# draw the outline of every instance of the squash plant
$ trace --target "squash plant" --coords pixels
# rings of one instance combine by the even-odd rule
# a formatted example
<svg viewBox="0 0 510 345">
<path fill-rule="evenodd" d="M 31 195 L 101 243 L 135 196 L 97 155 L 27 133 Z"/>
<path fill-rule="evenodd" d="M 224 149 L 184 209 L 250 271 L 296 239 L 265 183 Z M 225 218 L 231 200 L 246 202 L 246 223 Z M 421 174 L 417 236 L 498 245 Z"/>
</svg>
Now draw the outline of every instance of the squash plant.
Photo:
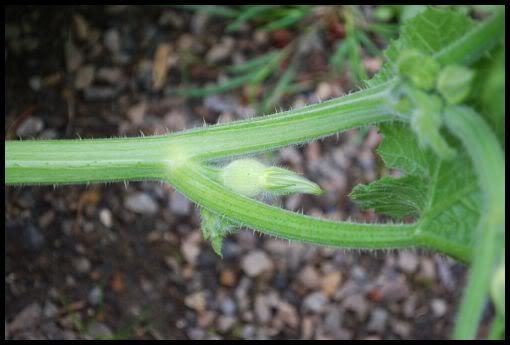
<svg viewBox="0 0 510 345">
<path fill-rule="evenodd" d="M 505 17 L 504 8 L 499 8 L 486 20 L 477 22 L 460 13 L 436 8 L 429 8 L 402 25 L 399 39 L 391 43 L 385 54 L 386 62 L 381 71 L 359 91 L 343 97 L 291 111 L 232 123 L 192 129 L 168 135 L 133 138 L 75 140 L 5 141 L 5 171 L 7 184 L 60 184 L 136 180 L 164 180 L 201 207 L 203 233 L 220 256 L 223 238 L 243 226 L 277 237 L 340 248 L 376 249 L 424 247 L 452 257 L 471 267 L 453 338 L 474 338 L 486 301 L 491 297 L 497 311 L 489 337 L 504 338 L 505 179 L 504 174 L 504 35 Z M 404 177 L 386 177 L 367 185 L 356 186 L 351 195 L 360 205 L 394 217 L 394 223 L 378 224 L 362 224 L 318 219 L 268 205 L 255 199 L 259 193 L 285 194 L 298 192 L 320 194 L 320 187 L 287 169 L 265 166 L 248 155 L 315 140 L 352 128 L 377 124 L 384 139 L 378 150 L 387 167 L 402 170 Z M 398 221 L 404 216 L 416 216 L 413 224 Z"/>
</svg>

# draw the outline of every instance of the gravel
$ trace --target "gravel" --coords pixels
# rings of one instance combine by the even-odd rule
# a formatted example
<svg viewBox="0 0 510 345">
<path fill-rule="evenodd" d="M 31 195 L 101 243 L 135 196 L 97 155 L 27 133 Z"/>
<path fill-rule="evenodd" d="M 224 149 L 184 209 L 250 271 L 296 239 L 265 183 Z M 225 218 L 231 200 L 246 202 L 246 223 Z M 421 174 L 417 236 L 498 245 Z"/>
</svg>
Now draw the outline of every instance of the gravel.
<svg viewBox="0 0 510 345">
<path fill-rule="evenodd" d="M 152 197 L 145 193 L 138 192 L 140 193 L 135 193 L 131 195 L 126 199 L 124 204 L 127 209 L 132 211 L 138 213 L 146 215 L 153 215 L 158 212 L 159 207 Z"/>
</svg>

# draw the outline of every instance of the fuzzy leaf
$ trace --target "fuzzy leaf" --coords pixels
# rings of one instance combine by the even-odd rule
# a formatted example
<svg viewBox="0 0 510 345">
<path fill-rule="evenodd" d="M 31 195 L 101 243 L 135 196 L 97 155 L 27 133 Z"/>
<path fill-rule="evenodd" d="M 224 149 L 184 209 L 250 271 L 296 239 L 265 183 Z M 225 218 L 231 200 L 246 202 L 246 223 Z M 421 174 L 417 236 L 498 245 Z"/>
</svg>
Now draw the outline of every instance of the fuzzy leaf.
<svg viewBox="0 0 510 345">
<path fill-rule="evenodd" d="M 401 28 L 401 33 L 398 39 L 391 42 L 384 54 L 386 63 L 378 74 L 368 82 L 369 86 L 374 86 L 390 79 L 394 76 L 395 66 L 399 58 L 401 51 L 407 49 L 414 49 L 426 54 L 433 55 L 439 52 L 458 40 L 468 31 L 474 27 L 475 23 L 463 14 L 450 10 L 439 9 L 431 7 L 412 18 L 406 21 Z"/>
<path fill-rule="evenodd" d="M 469 158 L 461 148 L 455 159 L 447 161 L 441 160 L 430 151 L 421 149 L 416 137 L 407 125 L 398 123 L 381 126 L 380 131 L 384 137 L 378 152 L 388 168 L 398 169 L 407 175 L 400 178 L 387 177 L 365 186 L 356 186 L 350 196 L 364 208 L 373 208 L 377 211 L 398 218 L 406 216 L 419 216 L 420 230 L 434 236 L 440 237 L 467 247 L 472 243 L 472 233 L 475 229 L 480 215 L 480 198 L 476 179 Z M 450 140 L 455 147 L 460 148 L 460 143 Z"/>
</svg>

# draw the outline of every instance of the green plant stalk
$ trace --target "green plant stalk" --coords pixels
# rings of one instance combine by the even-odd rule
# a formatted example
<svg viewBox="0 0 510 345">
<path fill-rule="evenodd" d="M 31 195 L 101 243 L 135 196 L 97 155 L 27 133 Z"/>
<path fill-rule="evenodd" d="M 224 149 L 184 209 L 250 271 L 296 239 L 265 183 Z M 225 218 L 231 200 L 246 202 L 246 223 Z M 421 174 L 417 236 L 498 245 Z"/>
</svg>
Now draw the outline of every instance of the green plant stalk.
<svg viewBox="0 0 510 345">
<path fill-rule="evenodd" d="M 206 170 L 196 163 L 192 162 L 187 162 L 182 165 L 171 169 L 168 180 L 176 189 L 201 206 L 236 221 L 240 224 L 253 228 L 270 235 L 291 240 L 297 240 L 314 244 L 334 246 L 344 248 L 382 249 L 389 248 L 407 248 L 415 246 L 415 224 L 360 224 L 345 222 L 336 222 L 318 219 L 285 210 L 262 203 L 228 190 L 211 178 Z"/>
<path fill-rule="evenodd" d="M 475 337 L 478 324 L 487 298 L 492 276 L 497 263 L 503 253 L 505 214 L 505 175 L 504 156 L 496 137 L 480 115 L 468 107 L 462 106 L 450 106 L 445 109 L 445 122 L 448 129 L 461 140 L 471 158 L 473 165 L 478 177 L 478 182 L 484 198 L 484 209 L 474 239 L 476 243 L 476 252 L 472 254 L 473 259 L 472 268 L 469 274 L 467 286 L 453 336 L 458 339 L 470 339 Z"/>
<path fill-rule="evenodd" d="M 67 140 L 48 140 L 6 141 L 5 151 L 6 157 L 5 171 L 7 184 L 57 184 L 149 179 L 154 180 L 163 180 L 167 178 L 167 167 L 189 160 L 198 161 L 270 150 L 291 144 L 298 144 L 342 131 L 376 122 L 393 120 L 395 118 L 384 110 L 383 106 L 390 84 L 380 87 L 355 93 L 345 97 L 283 113 L 226 124 L 194 129 L 169 135 L 134 138 Z"/>
<path fill-rule="evenodd" d="M 485 53 L 499 43 L 504 36 L 505 30 L 505 9 L 502 5 L 490 18 L 478 24 L 477 26 L 461 39 L 434 56 L 441 65 L 454 64 L 463 64 L 468 65 L 479 59 Z"/>
</svg>

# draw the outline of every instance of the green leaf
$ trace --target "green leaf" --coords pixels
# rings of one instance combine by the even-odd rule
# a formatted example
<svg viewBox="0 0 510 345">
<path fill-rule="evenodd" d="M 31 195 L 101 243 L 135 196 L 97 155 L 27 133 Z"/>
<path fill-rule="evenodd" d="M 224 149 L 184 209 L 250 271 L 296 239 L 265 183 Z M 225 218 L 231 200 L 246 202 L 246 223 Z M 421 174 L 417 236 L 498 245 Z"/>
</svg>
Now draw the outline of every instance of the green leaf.
<svg viewBox="0 0 510 345">
<path fill-rule="evenodd" d="M 399 178 L 385 177 L 368 185 L 359 185 L 355 186 L 350 196 L 357 201 L 358 205 L 363 208 L 374 208 L 376 212 L 386 214 L 398 218 L 409 216 L 419 216 L 421 212 L 425 207 L 424 202 L 426 200 L 427 184 L 425 178 L 410 175 Z"/>
<path fill-rule="evenodd" d="M 475 108 L 482 114 L 497 136 L 501 144 L 504 145 L 505 131 L 505 50 L 504 45 L 500 45 L 490 56 L 486 57 L 473 66 L 476 70 L 476 74 L 472 89 L 472 101 Z"/>
<path fill-rule="evenodd" d="M 401 28 L 401 33 L 398 39 L 391 42 L 384 54 L 386 62 L 379 73 L 368 83 L 371 86 L 377 85 L 390 79 L 394 76 L 395 66 L 403 49 L 414 49 L 428 55 L 433 55 L 441 51 L 457 41 L 476 25 L 475 23 L 463 14 L 449 10 L 444 10 L 430 7 L 404 23 Z"/>
<path fill-rule="evenodd" d="M 201 216 L 201 227 L 202 233 L 205 239 L 210 241 L 214 251 L 218 256 L 222 257 L 222 247 L 224 238 L 228 235 L 238 230 L 239 230 L 239 226 L 233 222 L 224 217 L 219 216 L 215 213 L 204 208 L 201 208 L 200 212 Z"/>
<path fill-rule="evenodd" d="M 456 247 L 460 251 L 470 251 L 473 234 L 479 220 L 481 207 L 480 196 L 475 176 L 468 157 L 464 150 L 460 150 L 455 159 L 448 161 L 440 160 L 432 151 L 422 149 L 416 137 L 408 125 L 401 123 L 394 123 L 387 125 L 381 125 L 380 131 L 384 138 L 378 151 L 387 167 L 400 170 L 407 175 L 400 178 L 387 177 L 365 186 L 356 186 L 350 196 L 363 208 L 373 208 L 377 211 L 394 217 L 401 218 L 407 216 L 419 216 L 418 223 L 418 230 L 425 241 L 443 242 L 444 245 Z M 459 148 L 459 143 L 449 138 L 452 143 Z"/>
</svg>

